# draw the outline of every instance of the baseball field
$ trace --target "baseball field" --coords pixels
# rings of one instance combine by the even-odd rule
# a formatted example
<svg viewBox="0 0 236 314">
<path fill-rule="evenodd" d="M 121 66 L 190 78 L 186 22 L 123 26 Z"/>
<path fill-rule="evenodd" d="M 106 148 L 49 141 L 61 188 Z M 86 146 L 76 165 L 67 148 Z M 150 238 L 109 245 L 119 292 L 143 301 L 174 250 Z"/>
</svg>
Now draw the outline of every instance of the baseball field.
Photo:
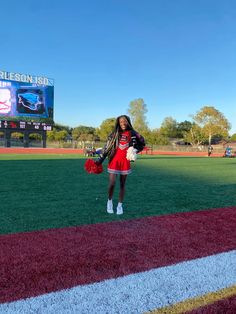
<svg viewBox="0 0 236 314">
<path fill-rule="evenodd" d="M 126 192 L 124 204 L 124 215 L 106 214 L 108 178 L 105 161 L 103 174 L 97 175 L 87 174 L 84 169 L 85 157 L 77 154 L 8 154 L 0 154 L 1 177 L 0 228 L 0 313 L 236 313 L 236 159 L 232 158 L 156 155 L 140 155 L 137 161 L 132 164 L 132 173 L 127 179 Z M 118 197 L 118 180 L 113 204 L 116 205 Z"/>
</svg>

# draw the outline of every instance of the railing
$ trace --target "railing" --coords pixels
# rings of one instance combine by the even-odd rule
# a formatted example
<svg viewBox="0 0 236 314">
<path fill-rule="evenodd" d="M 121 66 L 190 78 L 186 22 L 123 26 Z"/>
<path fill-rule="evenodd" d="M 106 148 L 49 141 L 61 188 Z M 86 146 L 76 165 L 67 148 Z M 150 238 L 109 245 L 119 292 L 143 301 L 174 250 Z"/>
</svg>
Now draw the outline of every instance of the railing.
<svg viewBox="0 0 236 314">
<path fill-rule="evenodd" d="M 139 152 L 142 154 L 147 154 L 148 156 L 148 154 L 152 155 L 153 153 L 153 147 L 149 146 L 145 146 L 143 150 L 144 151 Z"/>
</svg>

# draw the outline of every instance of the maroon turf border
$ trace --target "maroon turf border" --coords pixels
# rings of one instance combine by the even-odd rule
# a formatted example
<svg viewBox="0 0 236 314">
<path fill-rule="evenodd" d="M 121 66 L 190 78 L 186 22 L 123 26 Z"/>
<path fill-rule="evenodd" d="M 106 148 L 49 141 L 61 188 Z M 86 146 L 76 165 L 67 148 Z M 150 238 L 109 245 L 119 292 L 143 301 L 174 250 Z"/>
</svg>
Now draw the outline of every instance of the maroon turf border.
<svg viewBox="0 0 236 314">
<path fill-rule="evenodd" d="M 59 290 L 83 284 L 91 283 L 143 271 L 184 261 L 236 249 L 236 207 L 230 207 L 211 210 L 168 215 L 164 216 L 144 218 L 119 222 L 113 222 L 33 232 L 5 235 L 0 236 L 0 302 L 6 302 Z"/>
</svg>

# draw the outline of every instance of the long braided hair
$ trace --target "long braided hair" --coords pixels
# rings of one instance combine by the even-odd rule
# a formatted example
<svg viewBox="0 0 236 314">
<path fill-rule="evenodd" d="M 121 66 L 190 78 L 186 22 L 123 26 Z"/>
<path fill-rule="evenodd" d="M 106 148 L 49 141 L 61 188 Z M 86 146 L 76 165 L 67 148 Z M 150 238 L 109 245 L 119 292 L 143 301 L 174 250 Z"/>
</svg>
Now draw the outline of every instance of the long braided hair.
<svg viewBox="0 0 236 314">
<path fill-rule="evenodd" d="M 120 126 L 120 121 L 119 123 L 120 118 L 122 118 L 126 119 L 127 123 L 127 130 L 133 130 L 133 127 L 130 118 L 126 115 L 121 115 L 116 118 L 115 126 L 113 131 L 109 137 L 106 147 L 104 151 L 104 155 L 108 156 L 109 159 L 112 158 L 115 151 L 118 146 L 119 141 L 119 137 L 122 130 Z"/>
</svg>

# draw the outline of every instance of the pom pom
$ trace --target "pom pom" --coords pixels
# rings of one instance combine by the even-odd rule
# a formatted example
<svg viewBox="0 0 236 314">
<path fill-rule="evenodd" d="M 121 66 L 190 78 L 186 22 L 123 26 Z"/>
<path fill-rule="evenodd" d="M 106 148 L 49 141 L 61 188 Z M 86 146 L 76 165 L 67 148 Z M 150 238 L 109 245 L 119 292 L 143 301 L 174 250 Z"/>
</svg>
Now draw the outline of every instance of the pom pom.
<svg viewBox="0 0 236 314">
<path fill-rule="evenodd" d="M 137 149 L 136 149 L 132 146 L 128 148 L 126 156 L 127 160 L 131 161 L 135 161 L 137 158 Z"/>
<path fill-rule="evenodd" d="M 102 164 L 98 163 L 97 163 L 92 159 L 87 159 L 85 163 L 84 167 L 87 173 L 92 174 L 99 174 L 103 172 L 103 168 Z"/>
</svg>

